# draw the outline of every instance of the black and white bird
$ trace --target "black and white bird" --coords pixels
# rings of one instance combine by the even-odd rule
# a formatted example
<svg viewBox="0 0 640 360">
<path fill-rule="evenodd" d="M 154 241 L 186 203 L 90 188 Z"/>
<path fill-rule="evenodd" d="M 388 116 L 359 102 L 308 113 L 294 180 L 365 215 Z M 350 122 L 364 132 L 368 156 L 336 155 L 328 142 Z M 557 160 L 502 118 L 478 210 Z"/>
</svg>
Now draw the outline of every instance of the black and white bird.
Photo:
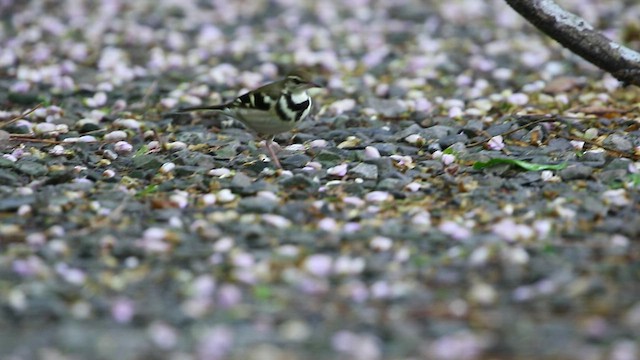
<svg viewBox="0 0 640 360">
<path fill-rule="evenodd" d="M 312 100 L 306 90 L 320 86 L 312 82 L 308 73 L 301 71 L 293 71 L 280 80 L 270 83 L 246 93 L 227 103 L 219 105 L 182 108 L 180 112 L 207 110 L 220 112 L 239 121 L 252 130 L 260 137 L 265 137 L 266 148 L 277 167 L 282 168 L 280 163 L 272 147 L 273 137 L 278 134 L 292 130 L 309 115 L 312 107 Z"/>
</svg>

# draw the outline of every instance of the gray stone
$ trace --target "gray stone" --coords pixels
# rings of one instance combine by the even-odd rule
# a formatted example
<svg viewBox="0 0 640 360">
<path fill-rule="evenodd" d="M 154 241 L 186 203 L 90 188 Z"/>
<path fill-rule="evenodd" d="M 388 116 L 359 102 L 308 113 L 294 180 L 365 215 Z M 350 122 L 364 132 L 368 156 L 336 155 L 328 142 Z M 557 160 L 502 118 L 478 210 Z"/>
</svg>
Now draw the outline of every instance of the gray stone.
<svg viewBox="0 0 640 360">
<path fill-rule="evenodd" d="M 378 184 L 376 188 L 377 190 L 388 191 L 400 191 L 409 183 L 409 179 L 393 178 L 388 178 L 381 180 Z"/>
<path fill-rule="evenodd" d="M 0 185 L 13 185 L 15 186 L 19 179 L 19 176 L 12 171 L 7 170 L 3 169 L 0 169 Z"/>
<path fill-rule="evenodd" d="M 329 164 L 332 166 L 341 160 L 341 156 L 338 154 L 334 152 L 327 150 L 322 150 L 321 152 L 316 155 L 315 160 L 320 162 L 324 165 Z"/>
<path fill-rule="evenodd" d="M 631 162 L 629 159 L 623 158 L 615 158 L 609 162 L 605 167 L 606 170 L 618 170 L 616 169 L 628 170 L 629 166 Z"/>
<path fill-rule="evenodd" d="M 25 174 L 32 176 L 42 176 L 47 174 L 48 170 L 46 166 L 37 162 L 33 161 L 23 160 L 16 163 L 16 169 Z"/>
<path fill-rule="evenodd" d="M 506 123 L 496 124 L 489 127 L 486 131 L 489 135 L 494 136 L 502 134 L 510 130 L 513 125 L 513 124 L 508 122 Z"/>
<path fill-rule="evenodd" d="M 587 179 L 590 178 L 593 172 L 593 168 L 582 164 L 570 164 L 566 168 L 559 171 L 558 174 L 562 179 L 567 180 Z"/>
<path fill-rule="evenodd" d="M 288 167 L 291 167 L 300 168 L 306 165 L 311 159 L 310 157 L 304 154 L 293 154 L 293 155 L 285 157 L 280 158 L 280 162 Z"/>
<path fill-rule="evenodd" d="M 245 212 L 264 213 L 272 213 L 276 209 L 278 205 L 278 201 L 271 200 L 263 197 L 252 196 L 250 197 L 246 197 L 241 199 L 238 204 L 239 209 Z"/>
<path fill-rule="evenodd" d="M 14 210 L 18 208 L 23 205 L 34 204 L 36 199 L 34 195 L 23 195 L 25 196 L 11 197 L 3 199 L 0 199 L 0 211 Z"/>
<path fill-rule="evenodd" d="M 394 117 L 398 116 L 402 114 L 408 110 L 407 106 L 402 103 L 396 99 L 389 99 L 371 98 L 368 102 L 368 106 L 376 110 L 377 112 L 386 117 Z"/>
<path fill-rule="evenodd" d="M 8 159 L 1 157 L 0 158 L 0 168 L 13 168 L 15 165 L 16 164 L 12 161 Z"/>
<path fill-rule="evenodd" d="M 395 134 L 395 139 L 399 141 L 410 135 L 414 134 L 418 134 L 422 132 L 424 130 L 420 125 L 416 124 L 412 124 L 412 125 L 400 131 Z"/>
<path fill-rule="evenodd" d="M 144 170 L 155 170 L 159 168 L 162 164 L 157 155 L 138 155 L 132 158 L 132 163 L 134 168 Z"/>
<path fill-rule="evenodd" d="M 561 138 L 555 138 L 557 139 L 552 139 L 549 141 L 547 146 L 541 148 L 541 150 L 545 153 L 560 152 L 564 152 L 571 151 L 573 148 L 569 140 L 568 140 Z"/>
<path fill-rule="evenodd" d="M 237 172 L 231 180 L 230 187 L 232 190 L 241 191 L 244 189 L 248 188 L 252 185 L 253 181 L 253 179 L 242 172 Z"/>
<path fill-rule="evenodd" d="M 590 165 L 588 166 L 596 167 L 600 167 L 604 165 L 606 161 L 606 153 L 603 151 L 599 152 L 593 151 L 588 151 L 583 154 L 584 155 L 579 158 L 579 162 L 580 161 Z"/>
<path fill-rule="evenodd" d="M 290 190 L 295 189 L 314 191 L 319 187 L 318 183 L 314 182 L 310 177 L 299 174 L 289 177 L 283 179 L 278 182 L 282 188 L 286 188 Z"/>
<path fill-rule="evenodd" d="M 463 133 L 459 134 L 457 134 L 446 136 L 442 138 L 438 141 L 441 146 L 446 149 L 447 148 L 453 145 L 458 143 L 463 144 L 467 142 L 468 140 L 468 136 Z"/>
<path fill-rule="evenodd" d="M 364 163 L 360 163 L 350 170 L 349 169 L 349 173 L 357 177 L 364 179 L 370 180 L 374 180 L 378 178 L 378 167 L 373 164 Z"/>
<path fill-rule="evenodd" d="M 612 170 L 608 170 L 602 171 L 596 174 L 595 177 L 602 182 L 606 184 L 609 184 L 620 181 L 624 181 L 627 176 L 628 172 L 624 169 L 614 169 Z"/>
<path fill-rule="evenodd" d="M 449 126 L 439 125 L 435 125 L 428 128 L 422 130 L 420 133 L 425 139 L 430 140 L 436 140 L 444 138 L 456 132 L 455 128 Z"/>
<path fill-rule="evenodd" d="M 397 145 L 390 143 L 378 143 L 371 145 L 374 147 L 379 151 L 381 155 L 386 156 L 391 155 L 396 153 L 398 148 Z"/>
<path fill-rule="evenodd" d="M 619 151 L 628 152 L 633 149 L 633 143 L 624 136 L 619 134 L 612 134 L 607 137 L 603 142 L 603 146 L 604 145 Z"/>
</svg>

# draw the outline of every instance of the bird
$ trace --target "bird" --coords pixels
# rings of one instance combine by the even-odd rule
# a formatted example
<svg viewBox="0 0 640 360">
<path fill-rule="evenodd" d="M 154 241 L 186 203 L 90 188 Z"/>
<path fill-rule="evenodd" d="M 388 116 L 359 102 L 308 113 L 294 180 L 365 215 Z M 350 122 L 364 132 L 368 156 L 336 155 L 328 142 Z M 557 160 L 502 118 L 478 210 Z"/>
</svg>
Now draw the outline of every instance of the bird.
<svg viewBox="0 0 640 360">
<path fill-rule="evenodd" d="M 267 84 L 243 94 L 231 101 L 220 105 L 188 107 L 180 109 L 179 112 L 203 111 L 216 111 L 239 121 L 246 127 L 253 131 L 261 138 L 265 137 L 265 146 L 276 167 L 282 169 L 280 162 L 272 146 L 273 140 L 275 135 L 292 130 L 301 122 L 307 118 L 312 108 L 312 100 L 307 91 L 312 88 L 320 88 L 321 86 L 311 81 L 311 76 L 304 70 L 294 70 L 281 79 Z"/>
</svg>

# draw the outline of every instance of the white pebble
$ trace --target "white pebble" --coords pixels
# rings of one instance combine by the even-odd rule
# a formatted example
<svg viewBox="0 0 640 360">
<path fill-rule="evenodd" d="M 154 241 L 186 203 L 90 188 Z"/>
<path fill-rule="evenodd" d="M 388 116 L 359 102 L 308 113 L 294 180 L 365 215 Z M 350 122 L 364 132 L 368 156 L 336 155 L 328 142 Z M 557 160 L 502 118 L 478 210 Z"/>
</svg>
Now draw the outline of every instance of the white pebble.
<svg viewBox="0 0 640 360">
<path fill-rule="evenodd" d="M 392 197 L 388 192 L 382 191 L 374 191 L 369 193 L 365 195 L 365 200 L 369 202 L 381 202 L 386 201 L 392 199 Z"/>
<path fill-rule="evenodd" d="M 160 142 L 153 140 L 155 141 L 150 141 L 147 145 L 148 150 L 150 151 L 157 150 L 161 148 Z"/>
<path fill-rule="evenodd" d="M 322 164 L 318 162 L 314 161 L 310 161 L 305 165 L 305 169 L 307 167 L 311 169 L 309 170 L 318 170 L 322 168 Z"/>
<path fill-rule="evenodd" d="M 256 196 L 267 200 L 274 201 L 278 201 L 280 200 L 278 196 L 274 193 L 270 191 L 262 190 L 257 193 Z"/>
<path fill-rule="evenodd" d="M 422 185 L 416 182 L 411 182 L 405 186 L 405 190 L 406 189 L 411 192 L 416 192 L 421 189 Z"/>
<path fill-rule="evenodd" d="M 305 151 L 305 146 L 302 144 L 293 144 L 286 147 L 285 146 L 285 150 L 294 152 L 298 152 Z"/>
<path fill-rule="evenodd" d="M 207 173 L 211 176 L 216 176 L 221 177 L 228 176 L 231 172 L 231 170 L 223 167 L 224 168 L 218 168 L 212 169 Z"/>
<path fill-rule="evenodd" d="M 162 165 L 159 170 L 160 172 L 166 174 L 172 172 L 175 168 L 176 167 L 175 163 L 169 162 L 167 162 Z"/>
<path fill-rule="evenodd" d="M 78 138 L 78 142 L 84 142 L 88 143 L 91 142 L 95 142 L 98 140 L 93 136 L 89 135 L 85 135 Z"/>
<path fill-rule="evenodd" d="M 217 199 L 215 194 L 208 193 L 208 194 L 203 195 L 201 198 L 202 204 L 206 206 L 214 205 L 215 204 Z"/>
<path fill-rule="evenodd" d="M 288 219 L 282 216 L 274 214 L 265 214 L 261 217 L 265 222 L 277 228 L 287 228 L 291 226 L 291 221 Z"/>
<path fill-rule="evenodd" d="M 469 296 L 470 296 L 471 300 L 476 302 L 480 304 L 487 305 L 494 303 L 497 297 L 497 293 L 495 289 L 490 285 L 486 283 L 475 283 L 471 288 Z"/>
<path fill-rule="evenodd" d="M 370 160 L 373 159 L 377 159 L 381 157 L 380 153 L 378 149 L 372 146 L 366 146 L 364 150 L 364 159 Z"/>
<path fill-rule="evenodd" d="M 386 237 L 380 236 L 375 236 L 375 237 L 371 239 L 369 244 L 371 248 L 377 251 L 384 251 L 388 250 L 392 247 L 393 243 L 392 239 Z"/>
<path fill-rule="evenodd" d="M 103 158 L 110 160 L 114 160 L 118 158 L 118 155 L 113 151 L 108 149 L 102 152 L 104 153 L 102 154 Z"/>
<path fill-rule="evenodd" d="M 118 127 L 136 130 L 139 130 L 141 127 L 141 123 L 135 119 L 131 119 L 119 118 L 114 121 L 114 125 L 118 126 Z"/>
<path fill-rule="evenodd" d="M 51 123 L 37 123 L 34 128 L 34 132 L 37 134 L 42 134 L 53 133 L 56 129 L 56 125 Z"/>
<path fill-rule="evenodd" d="M 174 98 L 164 98 L 160 100 L 160 103 L 165 109 L 169 109 L 174 107 L 178 104 L 178 100 Z"/>
<path fill-rule="evenodd" d="M 328 144 L 328 142 L 326 140 L 322 139 L 317 139 L 310 142 L 309 145 L 312 148 L 325 148 Z"/>
<path fill-rule="evenodd" d="M 187 148 L 187 144 L 183 142 L 179 141 L 174 141 L 176 142 L 171 142 L 166 145 L 167 149 L 174 150 L 182 150 Z"/>
<path fill-rule="evenodd" d="M 329 106 L 329 110 L 334 114 L 338 115 L 344 112 L 352 110 L 355 107 L 356 103 L 354 99 L 342 99 L 344 100 L 339 100 L 333 103 Z"/>
<path fill-rule="evenodd" d="M 231 190 L 227 189 L 223 189 L 218 192 L 216 196 L 218 201 L 221 203 L 228 203 L 233 201 L 236 199 L 236 195 L 231 192 Z"/>
<path fill-rule="evenodd" d="M 108 179 L 109 178 L 113 178 L 115 175 L 116 174 L 114 170 L 110 169 L 107 169 L 103 171 L 102 175 L 103 177 Z"/>
<path fill-rule="evenodd" d="M 521 93 L 515 93 L 507 97 L 507 101 L 512 104 L 520 106 L 525 105 L 530 102 L 529 101 L 529 97 L 527 94 Z"/>
<path fill-rule="evenodd" d="M 584 146 L 585 142 L 583 141 L 571 140 L 570 143 L 574 150 L 582 150 Z"/>
<path fill-rule="evenodd" d="M 404 140 L 408 143 L 414 145 L 424 141 L 424 139 L 421 135 L 417 134 L 411 134 L 411 135 L 406 136 Z"/>
<path fill-rule="evenodd" d="M 188 193 L 184 191 L 177 191 L 176 193 L 172 194 L 169 198 L 170 202 L 175 205 L 179 208 L 184 208 L 188 206 L 189 200 Z"/>
<path fill-rule="evenodd" d="M 25 216 L 31 214 L 32 210 L 32 208 L 31 206 L 27 204 L 23 204 L 18 208 L 17 213 L 20 216 Z"/>
<path fill-rule="evenodd" d="M 451 154 L 443 154 L 441 158 L 442 161 L 444 165 L 449 165 L 454 162 L 456 158 L 455 155 Z"/>
<path fill-rule="evenodd" d="M 125 140 L 128 136 L 126 132 L 121 130 L 117 130 L 108 133 L 104 136 L 104 140 L 112 142 L 118 141 Z"/>
<path fill-rule="evenodd" d="M 341 164 L 327 169 L 327 174 L 333 176 L 342 177 L 346 175 L 348 168 L 348 164 Z"/>
<path fill-rule="evenodd" d="M 49 150 L 49 154 L 56 156 L 58 156 L 63 155 L 65 150 L 63 146 L 61 145 L 56 145 L 51 149 Z"/>
<path fill-rule="evenodd" d="M 114 151 L 118 154 L 126 154 L 130 153 L 133 149 L 132 145 L 125 141 L 118 141 L 114 146 Z"/>
</svg>

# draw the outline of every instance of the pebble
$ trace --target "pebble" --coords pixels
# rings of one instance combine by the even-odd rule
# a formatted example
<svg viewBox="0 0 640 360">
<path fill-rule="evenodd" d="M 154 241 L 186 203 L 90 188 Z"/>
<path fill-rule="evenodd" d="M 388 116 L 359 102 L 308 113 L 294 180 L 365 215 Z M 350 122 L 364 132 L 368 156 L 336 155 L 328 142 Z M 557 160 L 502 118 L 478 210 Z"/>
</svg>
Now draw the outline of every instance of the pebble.
<svg viewBox="0 0 640 360">
<path fill-rule="evenodd" d="M 619 134 L 611 134 L 603 141 L 603 145 L 605 145 L 619 151 L 626 152 L 631 152 L 634 147 L 632 142 L 624 136 Z"/>
<path fill-rule="evenodd" d="M 361 163 L 349 170 L 349 173 L 356 177 L 358 177 L 367 180 L 376 180 L 378 177 L 378 167 L 373 164 Z"/>
<path fill-rule="evenodd" d="M 567 166 L 566 168 L 559 171 L 558 174 L 562 179 L 567 180 L 587 179 L 590 178 L 593 172 L 593 168 L 589 166 L 577 163 L 579 164 L 572 164 Z"/>
</svg>

